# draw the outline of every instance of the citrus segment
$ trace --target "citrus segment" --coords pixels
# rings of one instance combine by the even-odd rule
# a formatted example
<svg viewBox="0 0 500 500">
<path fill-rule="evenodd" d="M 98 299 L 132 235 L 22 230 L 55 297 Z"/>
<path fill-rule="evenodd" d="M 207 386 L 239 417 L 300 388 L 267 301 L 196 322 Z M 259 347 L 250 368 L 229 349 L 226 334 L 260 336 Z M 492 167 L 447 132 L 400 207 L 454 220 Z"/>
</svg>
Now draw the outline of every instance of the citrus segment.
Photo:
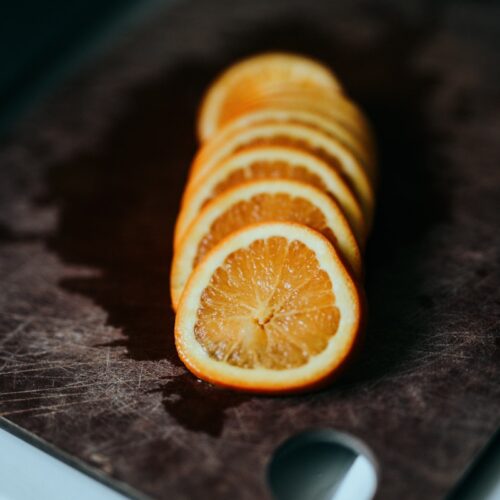
<svg viewBox="0 0 500 500">
<path fill-rule="evenodd" d="M 376 168 L 376 160 L 374 152 L 355 134 L 336 120 L 305 108 L 296 106 L 291 107 L 277 103 L 273 103 L 266 106 L 259 107 L 248 112 L 238 117 L 228 123 L 224 128 L 231 127 L 231 129 L 241 129 L 257 123 L 270 123 L 283 122 L 304 124 L 321 130 L 338 140 L 349 149 L 362 163 L 371 177 L 375 179 L 377 175 Z"/>
<path fill-rule="evenodd" d="M 347 222 L 338 206 L 326 195 L 318 189 L 303 183 L 286 180 L 265 180 L 245 183 L 230 190 L 213 200 L 198 216 L 186 232 L 185 236 L 176 250 L 172 266 L 171 285 L 172 304 L 175 308 L 187 280 L 194 267 L 201 262 L 208 252 L 224 238 L 233 232 L 245 226 L 260 222 L 284 221 L 301 223 L 323 234 L 337 249 L 357 277 L 361 276 L 361 260 L 359 248 Z"/>
<path fill-rule="evenodd" d="M 221 124 L 228 120 L 246 101 L 265 95 L 278 93 L 284 88 L 300 90 L 311 88 L 317 88 L 329 92 L 337 92 L 341 89 L 339 82 L 330 70 L 314 60 L 296 54 L 280 53 L 267 53 L 248 58 L 232 66 L 218 77 L 210 87 L 203 99 L 198 119 L 198 134 L 202 142 L 208 139 L 217 131 Z"/>
<path fill-rule="evenodd" d="M 196 157 L 191 169 L 191 177 L 189 183 L 193 183 L 209 172 L 220 162 L 235 152 L 247 147 L 266 144 L 292 146 L 305 150 L 323 159 L 343 176 L 356 195 L 369 227 L 373 216 L 374 204 L 374 195 L 372 185 L 365 171 L 360 163 L 349 150 L 338 141 L 321 131 L 301 124 L 278 123 L 276 124 L 256 124 L 243 129 L 226 132 L 222 131 L 211 141 L 202 148 Z"/>
<path fill-rule="evenodd" d="M 304 182 L 323 190 L 337 202 L 348 220 L 358 241 L 362 246 L 366 238 L 367 229 L 359 203 L 342 177 L 324 161 L 310 153 L 289 147 L 268 145 L 251 147 L 229 157 L 196 182 L 192 182 L 187 189 L 183 198 L 182 208 L 178 218 L 175 230 L 174 245 L 178 245 L 188 227 L 203 207 L 216 196 L 237 185 L 250 180 L 273 179 L 289 179 Z"/>
<path fill-rule="evenodd" d="M 182 296 L 176 319 L 175 330 L 176 345 L 179 355 L 188 368 L 198 377 L 216 384 L 250 391 L 265 392 L 299 391 L 323 383 L 331 377 L 345 361 L 354 346 L 361 325 L 361 302 L 359 292 L 333 247 L 322 235 L 302 225 L 289 223 L 268 223 L 249 226 L 222 241 L 194 271 Z"/>
<path fill-rule="evenodd" d="M 323 118 L 328 119 L 340 125 L 356 138 L 374 155 L 375 150 L 373 134 L 371 126 L 363 111 L 347 97 L 340 93 L 328 93 L 303 90 L 299 92 L 284 89 L 279 92 L 262 95 L 247 100 L 221 123 L 218 132 L 228 124 L 240 117 L 259 109 L 265 109 L 279 106 L 291 110 L 307 111 Z"/>
</svg>

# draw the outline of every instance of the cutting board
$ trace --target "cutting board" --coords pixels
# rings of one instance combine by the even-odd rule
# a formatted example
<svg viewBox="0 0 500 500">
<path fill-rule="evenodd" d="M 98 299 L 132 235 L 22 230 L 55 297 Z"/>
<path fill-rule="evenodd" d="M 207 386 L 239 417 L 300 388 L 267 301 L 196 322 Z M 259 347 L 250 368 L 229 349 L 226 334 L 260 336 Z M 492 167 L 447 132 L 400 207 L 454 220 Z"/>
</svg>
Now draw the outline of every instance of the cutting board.
<svg viewBox="0 0 500 500">
<path fill-rule="evenodd" d="M 155 498 L 266 499 L 265 467 L 275 448 L 286 438 L 306 428 L 333 427 L 356 435 L 372 449 L 382 469 L 378 499 L 438 499 L 446 494 L 500 423 L 500 180 L 499 7 L 492 4 L 346 1 L 237 2 L 217 0 L 181 2 L 160 8 L 138 30 L 119 40 L 23 121 L 0 146 L 0 415 L 109 478 Z M 349 374 L 322 392 L 290 397 L 258 397 L 225 391 L 196 380 L 181 364 L 175 352 L 168 286 L 173 227 L 189 164 L 196 148 L 194 121 L 201 94 L 216 73 L 241 56 L 272 49 L 294 50 L 317 57 L 333 68 L 372 120 L 379 147 L 381 178 L 376 219 L 366 258 L 366 287 L 370 312 L 364 352 Z"/>
</svg>

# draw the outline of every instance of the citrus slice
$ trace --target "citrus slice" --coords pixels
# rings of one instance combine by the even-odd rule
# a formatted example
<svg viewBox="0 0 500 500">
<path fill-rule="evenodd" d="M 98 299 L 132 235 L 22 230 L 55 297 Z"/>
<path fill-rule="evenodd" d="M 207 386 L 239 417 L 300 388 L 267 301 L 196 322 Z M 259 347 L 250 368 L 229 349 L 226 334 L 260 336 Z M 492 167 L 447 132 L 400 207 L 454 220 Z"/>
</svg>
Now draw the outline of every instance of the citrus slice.
<svg viewBox="0 0 500 500">
<path fill-rule="evenodd" d="M 177 220 L 174 237 L 174 247 L 177 247 L 187 228 L 206 204 L 216 196 L 243 182 L 261 179 L 289 179 L 304 182 L 323 190 L 337 202 L 349 222 L 358 242 L 363 246 L 367 236 L 367 229 L 359 203 L 342 177 L 323 160 L 312 154 L 293 147 L 268 145 L 249 147 L 229 157 L 196 182 L 192 183 L 185 192 L 180 213 Z"/>
<path fill-rule="evenodd" d="M 188 369 L 198 377 L 215 384 L 241 390 L 268 393 L 301 391 L 324 384 L 332 378 L 345 363 L 356 345 L 361 327 L 362 311 L 360 292 L 339 257 L 335 249 L 323 235 L 303 225 L 291 223 L 263 223 L 247 227 L 231 235 L 216 246 L 193 272 L 180 301 L 175 324 L 175 340 L 178 354 Z"/>
<path fill-rule="evenodd" d="M 374 208 L 374 194 L 372 185 L 365 170 L 357 158 L 343 145 L 337 140 L 322 131 L 302 124 L 290 123 L 265 123 L 252 125 L 243 129 L 229 130 L 222 130 L 216 137 L 201 148 L 197 155 L 191 168 L 189 183 L 193 183 L 213 170 L 216 165 L 235 152 L 249 146 L 267 144 L 295 146 L 311 153 L 323 159 L 342 175 L 352 189 L 361 205 L 368 227 L 371 227 Z"/>
<path fill-rule="evenodd" d="M 271 179 L 244 183 L 217 197 L 205 207 L 188 229 L 185 236 L 175 251 L 171 276 L 171 292 L 172 302 L 175 309 L 183 289 L 192 271 L 212 248 L 225 237 L 243 227 L 254 223 L 275 221 L 296 222 L 316 230 L 322 234 L 338 249 L 339 253 L 357 278 L 361 278 L 361 258 L 359 248 L 348 223 L 338 205 L 319 189 L 301 182 Z"/>
<path fill-rule="evenodd" d="M 228 118 L 237 114 L 239 109 L 248 101 L 265 95 L 278 93 L 284 89 L 303 90 L 309 88 L 315 88 L 322 89 L 327 92 L 339 92 L 340 84 L 332 72 L 320 63 L 310 58 L 295 54 L 281 53 L 268 53 L 251 57 L 233 65 L 218 77 L 208 90 L 202 102 L 198 119 L 198 134 L 202 142 L 210 138 Z"/>
<path fill-rule="evenodd" d="M 304 89 L 299 92 L 285 89 L 279 92 L 255 97 L 247 100 L 221 123 L 220 128 L 235 119 L 257 109 L 267 108 L 278 105 L 290 109 L 300 109 L 309 111 L 336 122 L 341 125 L 362 142 L 373 153 L 375 149 L 372 128 L 364 113 L 357 104 L 341 93 L 328 93 Z"/>
<path fill-rule="evenodd" d="M 336 139 L 349 149 L 361 162 L 372 179 L 376 179 L 377 175 L 375 154 L 358 137 L 337 121 L 333 120 L 329 117 L 304 108 L 292 106 L 288 107 L 278 103 L 267 106 L 254 109 L 230 122 L 226 126 L 233 130 L 240 129 L 256 124 L 263 123 L 297 123 L 302 124 L 319 129 Z"/>
</svg>

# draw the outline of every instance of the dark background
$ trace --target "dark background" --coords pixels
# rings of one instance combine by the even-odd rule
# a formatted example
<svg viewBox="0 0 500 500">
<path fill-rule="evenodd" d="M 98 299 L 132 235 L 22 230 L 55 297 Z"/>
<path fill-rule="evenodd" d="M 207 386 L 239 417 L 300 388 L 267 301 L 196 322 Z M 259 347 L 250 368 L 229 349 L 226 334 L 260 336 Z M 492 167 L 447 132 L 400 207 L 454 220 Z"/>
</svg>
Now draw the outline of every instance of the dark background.
<svg viewBox="0 0 500 500">
<path fill-rule="evenodd" d="M 0 130 L 6 131 L 11 121 L 38 98 L 42 98 L 82 64 L 98 51 L 101 45 L 126 32 L 133 24 L 137 24 L 147 10 L 161 3 L 154 0 L 97 0 L 77 1 L 51 0 L 46 1 L 26 0 L 2 2 L 0 9 L 0 59 L 2 66 L 0 74 L 0 100 L 1 105 Z"/>
</svg>

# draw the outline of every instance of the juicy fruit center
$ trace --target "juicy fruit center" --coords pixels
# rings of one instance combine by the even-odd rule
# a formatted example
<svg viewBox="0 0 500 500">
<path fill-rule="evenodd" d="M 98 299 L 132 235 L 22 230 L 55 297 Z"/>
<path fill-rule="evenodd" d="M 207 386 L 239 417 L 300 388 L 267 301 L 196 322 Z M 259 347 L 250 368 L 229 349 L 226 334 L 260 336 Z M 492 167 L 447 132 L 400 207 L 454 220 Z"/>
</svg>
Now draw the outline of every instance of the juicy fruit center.
<svg viewBox="0 0 500 500">
<path fill-rule="evenodd" d="M 335 304 L 335 298 L 329 276 L 320 266 L 315 254 L 302 242 L 281 237 L 271 237 L 266 239 L 256 240 L 247 247 L 239 249 L 229 255 L 213 274 L 201 297 L 195 328 L 195 337 L 211 358 L 242 368 L 264 368 L 278 370 L 300 367 L 325 349 L 338 328 L 340 313 Z"/>
<path fill-rule="evenodd" d="M 322 211 L 307 199 L 285 193 L 260 193 L 233 205 L 217 218 L 213 222 L 199 243 L 193 264 L 194 268 L 212 248 L 225 237 L 241 227 L 254 223 L 272 221 L 284 221 L 301 223 L 319 231 L 331 241 L 335 241 L 335 237 L 329 227 Z"/>
</svg>

